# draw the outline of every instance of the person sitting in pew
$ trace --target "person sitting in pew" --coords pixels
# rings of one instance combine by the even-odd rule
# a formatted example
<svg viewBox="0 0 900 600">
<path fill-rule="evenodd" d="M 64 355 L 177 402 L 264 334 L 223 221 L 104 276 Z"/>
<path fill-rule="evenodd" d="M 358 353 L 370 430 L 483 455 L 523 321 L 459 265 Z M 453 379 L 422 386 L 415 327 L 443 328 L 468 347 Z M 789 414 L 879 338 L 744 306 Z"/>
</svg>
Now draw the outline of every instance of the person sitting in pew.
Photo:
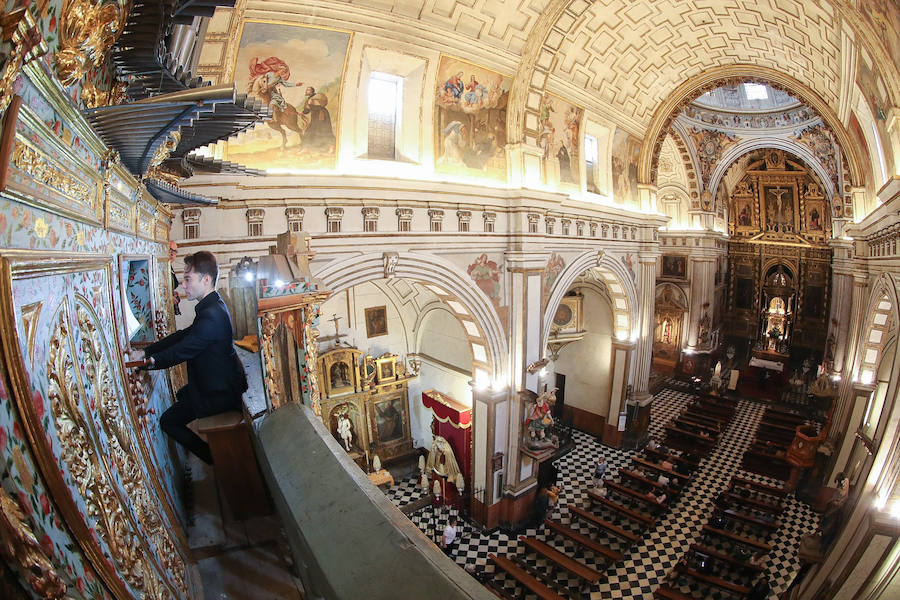
<svg viewBox="0 0 900 600">
<path fill-rule="evenodd" d="M 657 481 L 660 485 L 667 486 L 669 485 L 670 481 L 669 477 L 662 473 L 660 473 Z"/>
<path fill-rule="evenodd" d="M 657 496 L 652 490 L 646 495 L 650 498 L 660 503 L 665 503 L 667 498 L 667 494 L 661 490 Z"/>
<path fill-rule="evenodd" d="M 674 470 L 674 464 L 667 458 L 662 461 L 661 465 L 660 466 L 668 470 Z"/>
<path fill-rule="evenodd" d="M 765 600 L 768 598 L 770 591 L 770 586 L 768 581 L 765 577 L 761 577 L 753 586 L 746 598 L 748 600 Z"/>
<path fill-rule="evenodd" d="M 674 471 L 681 475 L 686 475 L 684 476 L 690 475 L 691 471 L 690 465 L 684 462 L 679 462 L 675 467 Z"/>
</svg>

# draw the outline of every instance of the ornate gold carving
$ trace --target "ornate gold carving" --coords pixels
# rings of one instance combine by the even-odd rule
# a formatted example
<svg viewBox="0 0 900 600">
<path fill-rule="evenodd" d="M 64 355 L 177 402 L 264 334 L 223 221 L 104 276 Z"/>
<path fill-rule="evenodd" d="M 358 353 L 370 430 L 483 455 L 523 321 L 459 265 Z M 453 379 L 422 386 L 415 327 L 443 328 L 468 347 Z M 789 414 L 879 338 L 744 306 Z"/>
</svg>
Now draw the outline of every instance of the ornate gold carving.
<svg viewBox="0 0 900 600">
<path fill-rule="evenodd" d="M 43 306 L 43 302 L 36 302 L 21 307 L 21 317 L 25 330 L 29 361 L 33 356 L 36 327 L 41 310 Z"/>
<path fill-rule="evenodd" d="M 40 32 L 27 8 L 21 8 L 0 17 L 0 26 L 2 26 L 2 41 L 11 45 L 11 51 L 0 69 L 0 113 L 6 109 L 12 97 L 12 85 L 24 65 L 46 53 L 48 49 L 41 36 Z"/>
<path fill-rule="evenodd" d="M 180 130 L 174 130 L 169 132 L 168 136 L 164 143 L 159 146 L 151 159 L 149 166 L 150 169 L 157 167 L 176 149 L 180 141 L 181 135 Z"/>
<path fill-rule="evenodd" d="M 65 195 L 89 207 L 93 207 L 93 186 L 87 184 L 75 177 L 47 156 L 23 142 L 17 139 L 15 143 L 12 159 L 13 166 L 29 174 L 32 178 L 56 189 Z"/>
<path fill-rule="evenodd" d="M 54 600 L 64 597 L 67 589 L 65 584 L 56 573 L 52 563 L 42 549 L 17 502 L 0 486 L 0 554 L 10 566 L 17 570 L 19 575 L 32 590 L 40 597 Z"/>
<path fill-rule="evenodd" d="M 68 86 L 80 81 L 87 72 L 103 62 L 123 28 L 128 14 L 127 2 L 123 0 L 66 0 L 60 14 L 59 37 L 60 47 L 56 54 L 56 72 L 63 85 Z"/>
<path fill-rule="evenodd" d="M 92 381 L 101 423 L 109 441 L 111 457 L 138 518 L 142 532 L 154 545 L 161 565 L 173 580 L 181 592 L 186 595 L 184 576 L 186 567 L 167 528 L 163 526 L 159 506 L 153 500 L 142 470 L 136 458 L 138 454 L 132 429 L 121 408 L 120 399 L 107 349 L 96 326 L 97 318 L 87 307 L 87 300 L 80 298 L 76 305 L 85 375 Z M 159 591 L 165 591 L 165 587 L 157 582 L 148 582 Z"/>
<path fill-rule="evenodd" d="M 308 374 L 310 394 L 310 406 L 315 414 L 321 418 L 322 412 L 317 370 L 315 366 L 317 363 L 317 354 L 319 331 L 312 325 L 319 312 L 319 304 L 310 304 L 305 307 L 304 333 L 305 349 L 305 358 L 308 368 Z"/>
<path fill-rule="evenodd" d="M 119 104 L 125 101 L 125 97 L 126 83 L 117 80 L 109 90 L 101 90 L 91 82 L 87 82 L 82 86 L 81 99 L 84 105 L 88 108 L 95 108 L 105 106 L 111 106 Z"/>
<path fill-rule="evenodd" d="M 72 358 L 67 312 L 64 304 L 58 311 L 51 337 L 48 359 L 48 394 L 55 419 L 61 450 L 61 456 L 86 506 L 88 517 L 93 521 L 92 528 L 107 547 L 119 574 L 135 589 L 142 590 L 145 597 L 157 599 L 172 598 L 145 550 L 141 536 L 137 533 L 105 474 L 109 472 L 105 467 L 102 452 L 98 452 L 92 440 L 90 429 L 82 411 L 83 397 Z M 116 423 L 116 431 L 108 431 L 111 457 L 119 468 L 118 472 L 131 499 L 140 499 L 140 495 L 135 492 L 134 477 L 130 468 L 122 468 L 124 450 L 115 447 L 123 432 L 121 424 Z M 108 415 L 105 405 L 109 400 L 103 377 L 98 377 L 97 366 L 92 364 L 95 385 L 101 393 L 101 417 Z M 136 503 L 135 509 L 141 516 L 144 506 Z M 165 565 L 164 549 L 160 548 L 160 561 Z M 82 344 L 91 345 L 93 341 L 82 339 Z"/>
<path fill-rule="evenodd" d="M 273 313 L 265 313 L 262 318 L 262 344 L 265 369 L 265 383 L 273 410 L 279 408 L 282 404 L 280 396 L 280 390 L 277 380 L 277 370 L 275 361 L 274 336 L 277 327 L 278 321 Z"/>
</svg>

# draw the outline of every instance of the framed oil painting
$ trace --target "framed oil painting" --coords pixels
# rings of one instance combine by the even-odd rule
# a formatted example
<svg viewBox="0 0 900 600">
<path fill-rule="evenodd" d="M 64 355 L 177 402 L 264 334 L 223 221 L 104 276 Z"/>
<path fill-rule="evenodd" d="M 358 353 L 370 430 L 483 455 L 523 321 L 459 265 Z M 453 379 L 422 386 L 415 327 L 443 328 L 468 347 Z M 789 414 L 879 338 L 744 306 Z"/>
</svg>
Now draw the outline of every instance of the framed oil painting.
<svg viewBox="0 0 900 600">
<path fill-rule="evenodd" d="M 367 337 L 369 338 L 387 335 L 388 333 L 386 310 L 386 306 L 374 307 L 365 309 L 365 318 Z"/>
<path fill-rule="evenodd" d="M 374 428 L 378 444 L 384 444 L 403 439 L 405 435 L 404 418 L 406 412 L 405 408 L 405 398 L 401 395 L 373 402 Z"/>
<path fill-rule="evenodd" d="M 234 67 L 234 80 L 239 91 L 246 92 L 269 104 L 273 110 L 272 118 L 228 142 L 228 157 L 230 161 L 250 167 L 285 172 L 296 172 L 334 168 L 342 101 L 342 83 L 351 33 L 329 29 L 247 20 L 242 23 Z"/>
<path fill-rule="evenodd" d="M 796 196 L 796 188 L 792 185 L 764 185 L 763 190 L 765 213 L 765 228 L 767 232 L 786 233 L 795 231 L 795 216 L 794 211 Z"/>
<path fill-rule="evenodd" d="M 442 173 L 499 180 L 506 180 L 506 117 L 511 78 L 483 67 L 452 57 L 442 55 L 439 63 L 435 93 L 435 172 Z"/>
<path fill-rule="evenodd" d="M 375 360 L 376 362 L 376 366 L 377 380 L 379 384 L 387 382 L 395 381 L 397 377 L 396 368 L 396 363 L 397 355 L 387 354 Z"/>
<path fill-rule="evenodd" d="M 686 256 L 678 255 L 663 255 L 662 260 L 662 277 L 682 279 L 686 279 Z"/>
</svg>

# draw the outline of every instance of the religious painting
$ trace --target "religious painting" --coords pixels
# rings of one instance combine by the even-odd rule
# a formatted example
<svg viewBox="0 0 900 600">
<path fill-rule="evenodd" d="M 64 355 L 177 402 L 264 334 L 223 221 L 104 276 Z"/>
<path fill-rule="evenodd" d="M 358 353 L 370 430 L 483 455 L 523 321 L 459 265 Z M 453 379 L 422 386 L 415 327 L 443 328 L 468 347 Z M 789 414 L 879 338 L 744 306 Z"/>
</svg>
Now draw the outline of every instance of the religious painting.
<svg viewBox="0 0 900 600">
<path fill-rule="evenodd" d="M 387 335 L 388 331 L 387 323 L 386 306 L 379 306 L 365 309 L 365 318 L 367 337 L 369 338 Z"/>
<path fill-rule="evenodd" d="M 881 139 L 890 139 L 890 133 L 887 129 L 887 113 L 892 103 L 887 96 L 885 79 L 874 65 L 865 60 L 859 60 L 857 66 L 856 81 L 863 96 L 868 104 L 874 119 L 871 123 L 876 128 Z M 884 154 L 886 163 L 890 165 L 893 158 L 892 144 L 883 144 L 880 148 Z"/>
<path fill-rule="evenodd" d="M 679 255 L 663 255 L 662 260 L 662 276 L 666 277 L 684 279 L 686 278 L 686 257 Z"/>
<path fill-rule="evenodd" d="M 228 142 L 228 160 L 254 168 L 291 172 L 334 168 L 340 116 L 343 75 L 351 32 L 246 20 L 241 27 L 234 71 L 234 80 L 239 92 L 245 92 L 269 104 L 273 110 L 272 118 Z"/>
<path fill-rule="evenodd" d="M 824 317 L 825 295 L 825 288 L 821 286 L 806 285 L 804 292 L 804 311 L 806 317 L 820 319 Z"/>
<path fill-rule="evenodd" d="M 807 200 L 805 204 L 805 221 L 804 226 L 807 231 L 812 232 L 823 233 L 825 228 L 825 201 L 818 201 Z"/>
<path fill-rule="evenodd" d="M 859 5 L 860 12 L 864 18 L 875 31 L 877 38 L 884 44 L 895 65 L 900 63 L 900 7 L 895 0 L 860 0 Z"/>
<path fill-rule="evenodd" d="M 755 202 L 751 199 L 735 199 L 735 220 L 736 226 L 740 229 L 753 229 L 755 221 Z"/>
<path fill-rule="evenodd" d="M 735 292 L 734 303 L 735 307 L 739 309 L 748 310 L 753 308 L 754 291 L 754 280 L 749 278 L 737 278 L 735 282 Z"/>
<path fill-rule="evenodd" d="M 435 171 L 439 173 L 505 180 L 506 176 L 506 157 L 505 152 L 507 107 L 511 78 L 483 67 L 452 57 L 442 55 L 438 68 L 435 96 Z"/>
<path fill-rule="evenodd" d="M 638 204 L 637 175 L 641 144 L 639 140 L 621 129 L 617 129 L 613 139 L 611 166 L 613 178 L 613 196 L 616 203 L 622 204 L 629 203 Z"/>
<path fill-rule="evenodd" d="M 397 376 L 396 361 L 397 355 L 386 354 L 376 360 L 376 365 L 377 381 L 379 384 L 396 380 Z"/>
<path fill-rule="evenodd" d="M 404 426 L 403 419 L 405 398 L 402 396 L 395 396 L 395 397 L 373 403 L 373 409 L 375 420 L 375 428 L 379 444 L 383 444 L 404 438 Z"/>
<path fill-rule="evenodd" d="M 779 233 L 794 232 L 794 226 L 795 188 L 791 185 L 764 185 L 763 189 L 765 212 L 765 219 L 766 231 Z"/>
<path fill-rule="evenodd" d="M 336 392 L 344 388 L 348 388 L 353 386 L 351 375 L 350 366 L 345 362 L 339 361 L 333 363 L 329 370 L 330 386 L 331 392 Z"/>
<path fill-rule="evenodd" d="M 540 105 L 540 126 L 539 145 L 542 150 L 542 156 L 546 173 L 550 171 L 550 164 L 558 163 L 559 179 L 560 184 L 580 185 L 580 160 L 579 145 L 581 124 L 584 110 L 554 95 L 546 93 Z"/>
</svg>

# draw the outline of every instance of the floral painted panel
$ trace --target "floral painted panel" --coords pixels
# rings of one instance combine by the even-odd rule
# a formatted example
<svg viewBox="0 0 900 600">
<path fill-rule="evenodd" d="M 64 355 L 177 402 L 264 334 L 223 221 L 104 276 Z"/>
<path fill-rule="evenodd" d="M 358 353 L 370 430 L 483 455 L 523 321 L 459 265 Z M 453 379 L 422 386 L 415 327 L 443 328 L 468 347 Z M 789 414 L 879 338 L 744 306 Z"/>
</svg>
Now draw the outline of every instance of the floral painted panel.
<svg viewBox="0 0 900 600">
<path fill-rule="evenodd" d="M 23 104 L 29 108 L 53 133 L 65 146 L 70 148 L 77 156 L 96 169 L 100 169 L 101 159 L 84 144 L 78 134 L 32 82 L 26 75 L 20 75 L 13 84 L 13 92 L 22 97 Z"/>
<path fill-rule="evenodd" d="M 13 287 L 20 344 L 32 388 L 34 418 L 40 419 L 49 450 L 55 458 L 69 494 L 94 535 L 94 541 L 136 596 L 146 592 L 148 585 L 162 586 L 178 597 L 185 595 L 186 583 L 185 557 L 174 534 L 178 525 L 165 515 L 148 467 L 143 462 L 133 429 L 114 346 L 113 322 L 106 268 L 67 274 L 16 280 Z M 169 571 L 159 566 L 157 556 L 171 563 Z"/>
<path fill-rule="evenodd" d="M 152 310 L 150 299 L 151 286 L 149 263 L 149 259 L 121 261 L 122 280 L 126 282 L 125 286 L 126 318 L 126 324 L 128 341 L 134 343 L 149 343 L 155 340 Z"/>
<path fill-rule="evenodd" d="M 29 448 L 22 424 L 5 383 L 7 379 L 5 369 L 0 361 L 0 458 L 0 485 L 17 503 L 24 517 L 23 522 L 39 543 L 41 552 L 49 562 L 53 572 L 65 587 L 66 597 L 74 599 L 108 599 L 110 595 L 90 566 L 81 556 L 77 543 L 70 534 L 37 468 Z M 39 598 L 43 595 L 25 586 L 33 598 Z"/>
</svg>

